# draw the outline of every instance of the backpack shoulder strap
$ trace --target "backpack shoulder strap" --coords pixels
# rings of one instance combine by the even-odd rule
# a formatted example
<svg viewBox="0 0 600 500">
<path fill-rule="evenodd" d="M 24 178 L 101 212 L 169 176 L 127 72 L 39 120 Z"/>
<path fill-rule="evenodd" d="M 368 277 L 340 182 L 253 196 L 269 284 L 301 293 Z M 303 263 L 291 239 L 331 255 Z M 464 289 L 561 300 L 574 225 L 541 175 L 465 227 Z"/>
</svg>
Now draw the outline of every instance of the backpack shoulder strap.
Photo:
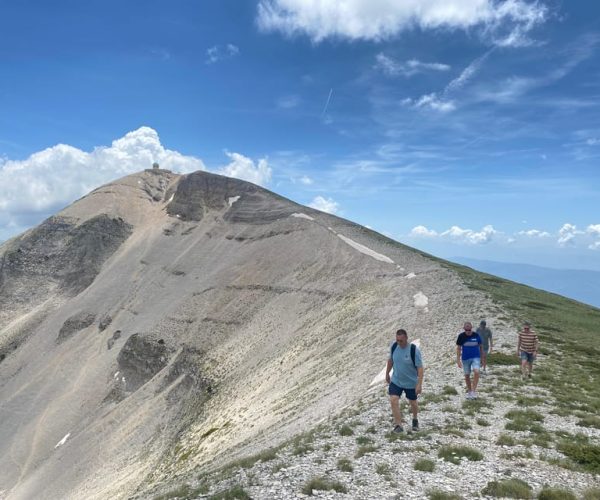
<svg viewBox="0 0 600 500">
<path fill-rule="evenodd" d="M 416 363 L 416 348 L 415 344 L 411 344 L 410 351 L 411 358 L 412 360 L 413 365 L 417 370 Z"/>
<path fill-rule="evenodd" d="M 398 345 L 397 342 L 395 342 L 392 345 L 391 350 L 391 354 L 393 357 L 393 354 Z"/>
</svg>

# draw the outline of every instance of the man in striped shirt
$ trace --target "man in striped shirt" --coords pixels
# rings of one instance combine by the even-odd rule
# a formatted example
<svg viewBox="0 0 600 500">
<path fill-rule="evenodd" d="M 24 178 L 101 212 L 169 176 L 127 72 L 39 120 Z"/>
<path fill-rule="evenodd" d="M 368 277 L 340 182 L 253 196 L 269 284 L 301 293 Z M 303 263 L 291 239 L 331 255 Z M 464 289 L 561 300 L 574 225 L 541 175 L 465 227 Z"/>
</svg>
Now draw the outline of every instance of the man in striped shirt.
<svg viewBox="0 0 600 500">
<path fill-rule="evenodd" d="M 531 378 L 532 374 L 533 362 L 536 358 L 539 345 L 539 339 L 536 333 L 532 331 L 530 323 L 524 323 L 523 331 L 519 333 L 517 351 L 517 356 L 519 356 L 521 360 L 521 369 L 523 380 L 527 377 Z"/>
</svg>

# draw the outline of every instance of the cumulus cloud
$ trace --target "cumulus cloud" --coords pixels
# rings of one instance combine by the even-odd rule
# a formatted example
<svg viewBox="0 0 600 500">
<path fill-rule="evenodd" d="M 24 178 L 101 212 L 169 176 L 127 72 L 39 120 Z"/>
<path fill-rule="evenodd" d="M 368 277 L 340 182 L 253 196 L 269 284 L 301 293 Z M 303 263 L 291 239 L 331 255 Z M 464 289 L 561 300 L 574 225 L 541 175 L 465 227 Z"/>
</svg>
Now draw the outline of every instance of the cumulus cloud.
<svg viewBox="0 0 600 500">
<path fill-rule="evenodd" d="M 410 77 L 422 72 L 431 71 L 447 71 L 451 68 L 449 65 L 435 62 L 433 63 L 427 63 L 414 59 L 403 62 L 399 62 L 380 52 L 376 57 L 376 61 L 375 68 L 380 70 L 390 76 L 401 76 Z"/>
<path fill-rule="evenodd" d="M 489 243 L 495 235 L 500 234 L 490 225 L 486 225 L 479 231 L 468 229 L 464 229 L 458 226 L 453 226 L 447 230 L 439 233 L 420 224 L 412 229 L 409 236 L 419 238 L 437 238 L 444 239 L 460 243 L 464 243 L 476 245 Z"/>
<path fill-rule="evenodd" d="M 523 236 L 535 238 L 540 238 L 549 237 L 552 235 L 551 234 L 545 231 L 534 229 L 525 231 L 525 230 L 517 232 L 518 235 Z"/>
<path fill-rule="evenodd" d="M 222 60 L 231 58 L 239 54 L 239 48 L 235 45 L 230 43 L 223 46 L 219 45 L 212 46 L 206 50 L 206 55 L 205 64 L 213 64 L 217 62 Z"/>
<path fill-rule="evenodd" d="M 268 164 L 267 158 L 259 159 L 257 164 L 253 160 L 238 153 L 226 152 L 226 155 L 230 158 L 231 162 L 217 172 L 219 174 L 244 180 L 263 186 L 269 183 L 271 179 L 272 170 Z"/>
<path fill-rule="evenodd" d="M 447 237 L 453 240 L 470 244 L 482 244 L 489 243 L 498 232 L 494 229 L 492 225 L 485 225 L 480 231 L 476 231 L 469 229 L 463 229 L 458 226 L 454 226 L 440 234 L 443 237 Z"/>
<path fill-rule="evenodd" d="M 157 132 L 148 127 L 142 127 L 112 142 L 111 147 L 98 147 L 89 153 L 68 145 L 60 144 L 36 153 L 21 161 L 6 160 L 0 167 L 0 184 L 2 188 L 0 195 L 0 225 L 7 225 L 7 220 L 19 224 L 25 214 L 42 213 L 56 210 L 100 185 L 122 176 L 151 167 L 153 162 L 157 162 L 164 168 L 184 173 L 199 170 L 205 170 L 205 166 L 201 160 L 162 147 Z"/>
<path fill-rule="evenodd" d="M 600 224 L 591 224 L 593 225 L 589 225 L 586 229 L 586 233 L 592 237 L 593 238 L 598 238 L 597 240 L 591 243 L 588 247 L 589 249 L 594 250 L 600 250 Z"/>
<path fill-rule="evenodd" d="M 314 181 L 309 177 L 305 175 L 300 178 L 300 182 L 305 185 L 312 185 Z"/>
<path fill-rule="evenodd" d="M 438 236 L 438 233 L 434 230 L 429 229 L 422 225 L 418 225 L 420 226 L 416 226 L 410 231 L 410 236 L 415 237 L 434 237 Z"/>
<path fill-rule="evenodd" d="M 331 214 L 335 214 L 339 212 L 339 204 L 330 198 L 325 198 L 321 196 L 316 196 L 313 200 L 308 206 L 315 209 Z"/>
<path fill-rule="evenodd" d="M 599 236 L 600 238 L 600 224 L 596 224 L 592 225 L 589 225 L 586 230 L 586 232 L 595 236 Z"/>
<path fill-rule="evenodd" d="M 376 2 L 368 0 L 260 0 L 258 6 L 257 21 L 259 28 L 265 31 L 278 31 L 286 35 L 305 34 L 317 43 L 327 38 L 339 38 L 351 40 L 381 40 L 393 38 L 404 31 L 413 29 L 478 30 L 481 36 L 500 46 L 517 46 L 530 44 L 528 34 L 532 28 L 546 20 L 549 11 L 541 2 L 521 0 L 404 0 L 380 0 Z"/>
<path fill-rule="evenodd" d="M 579 235 L 584 234 L 582 231 L 578 230 L 575 225 L 569 223 L 565 223 L 560 229 L 558 233 L 558 242 L 559 246 L 567 246 L 575 244 L 575 238 Z"/>
<path fill-rule="evenodd" d="M 149 127 L 141 127 L 112 142 L 110 146 L 95 147 L 90 153 L 65 144 L 60 144 L 36 153 L 21 161 L 3 159 L 0 164 L 0 240 L 25 229 L 66 206 L 95 188 L 117 178 L 149 168 L 157 161 L 162 168 L 181 173 L 187 173 L 207 168 L 201 159 L 184 155 L 176 151 L 165 148 L 161 143 L 157 132 Z M 265 160 L 259 160 L 256 166 L 252 160 L 236 153 L 227 153 L 232 162 L 218 173 L 251 181 L 263 185 L 270 180 L 271 171 Z"/>
</svg>

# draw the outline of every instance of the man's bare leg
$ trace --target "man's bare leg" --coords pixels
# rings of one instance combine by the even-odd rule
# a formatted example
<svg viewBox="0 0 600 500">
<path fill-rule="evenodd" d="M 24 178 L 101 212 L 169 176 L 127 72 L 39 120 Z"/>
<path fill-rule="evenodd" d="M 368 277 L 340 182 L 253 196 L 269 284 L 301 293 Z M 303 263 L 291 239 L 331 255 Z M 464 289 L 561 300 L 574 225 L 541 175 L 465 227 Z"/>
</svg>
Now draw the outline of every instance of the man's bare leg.
<svg viewBox="0 0 600 500">
<path fill-rule="evenodd" d="M 476 392 L 480 374 L 479 375 L 479 370 L 473 370 L 473 376 L 472 391 L 475 392 Z"/>
<path fill-rule="evenodd" d="M 469 375 L 465 375 L 465 380 L 468 392 L 470 393 L 472 391 L 471 380 L 470 373 Z"/>
<path fill-rule="evenodd" d="M 397 425 L 402 425 L 402 414 L 401 412 L 399 400 L 400 400 L 399 396 L 393 395 L 391 396 L 390 397 L 390 403 L 394 420 L 394 424 Z"/>
</svg>

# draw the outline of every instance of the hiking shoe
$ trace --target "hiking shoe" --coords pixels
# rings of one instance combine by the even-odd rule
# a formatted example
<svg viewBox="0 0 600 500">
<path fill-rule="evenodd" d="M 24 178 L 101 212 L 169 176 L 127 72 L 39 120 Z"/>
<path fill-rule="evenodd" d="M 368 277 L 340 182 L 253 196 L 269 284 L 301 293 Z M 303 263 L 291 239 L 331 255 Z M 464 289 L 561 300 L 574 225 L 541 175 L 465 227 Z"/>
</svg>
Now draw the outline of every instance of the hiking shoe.
<svg viewBox="0 0 600 500">
<path fill-rule="evenodd" d="M 528 378 L 532 378 L 532 373 L 529 373 L 528 376 Z"/>
<path fill-rule="evenodd" d="M 473 391 L 471 394 L 471 399 L 477 399 L 478 397 L 478 395 L 476 391 Z"/>
<path fill-rule="evenodd" d="M 473 392 L 471 391 L 470 390 L 467 394 L 466 399 L 470 400 L 473 399 Z"/>
<path fill-rule="evenodd" d="M 404 430 L 402 426 L 400 425 L 396 425 L 393 430 L 393 433 L 397 433 L 398 434 L 403 433 Z"/>
<path fill-rule="evenodd" d="M 416 432 L 417 431 L 419 430 L 419 424 L 418 419 L 413 419 L 412 422 L 412 431 Z"/>
</svg>

